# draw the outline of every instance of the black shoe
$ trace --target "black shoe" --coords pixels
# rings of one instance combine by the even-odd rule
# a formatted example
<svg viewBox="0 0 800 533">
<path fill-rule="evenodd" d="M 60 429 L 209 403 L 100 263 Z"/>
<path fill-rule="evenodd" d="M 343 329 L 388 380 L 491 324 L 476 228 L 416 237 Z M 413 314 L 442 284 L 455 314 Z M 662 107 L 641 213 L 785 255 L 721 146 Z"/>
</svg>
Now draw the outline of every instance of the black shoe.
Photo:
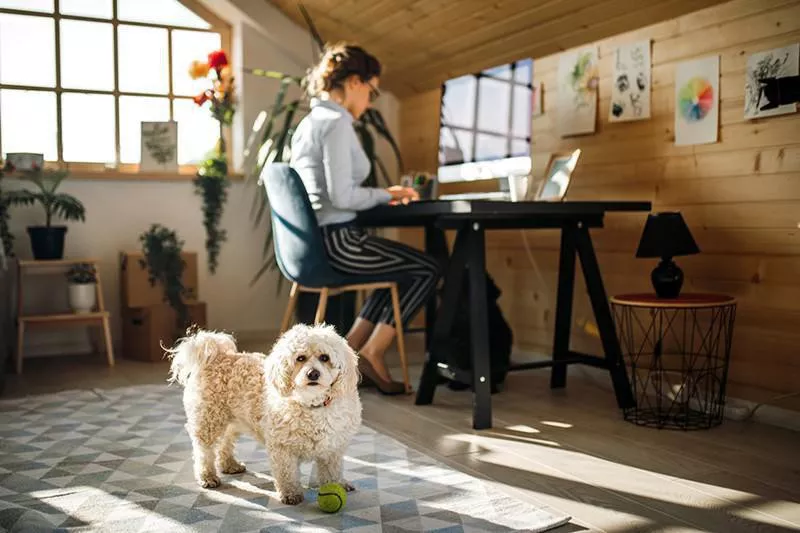
<svg viewBox="0 0 800 533">
<path fill-rule="evenodd" d="M 399 382 L 384 380 L 375 370 L 369 361 L 362 357 L 359 357 L 359 370 L 364 381 L 368 380 L 373 383 L 382 394 L 387 395 L 395 395 L 404 394 L 407 392 L 404 384 Z"/>
</svg>

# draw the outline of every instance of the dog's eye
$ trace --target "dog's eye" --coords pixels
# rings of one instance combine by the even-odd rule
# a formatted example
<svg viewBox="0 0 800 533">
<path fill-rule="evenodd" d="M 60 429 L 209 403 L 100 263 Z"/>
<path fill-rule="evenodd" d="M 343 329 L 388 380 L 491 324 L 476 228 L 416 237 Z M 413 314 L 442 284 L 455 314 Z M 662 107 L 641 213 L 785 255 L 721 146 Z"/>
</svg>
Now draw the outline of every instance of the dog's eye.
<svg viewBox="0 0 800 533">
<path fill-rule="evenodd" d="M 307 357 L 305 355 L 301 355 L 296 358 L 296 361 L 301 363 L 306 361 L 307 359 Z"/>
<path fill-rule="evenodd" d="M 323 354 L 319 356 L 319 360 L 322 362 L 329 362 L 330 358 L 327 354 Z"/>
</svg>

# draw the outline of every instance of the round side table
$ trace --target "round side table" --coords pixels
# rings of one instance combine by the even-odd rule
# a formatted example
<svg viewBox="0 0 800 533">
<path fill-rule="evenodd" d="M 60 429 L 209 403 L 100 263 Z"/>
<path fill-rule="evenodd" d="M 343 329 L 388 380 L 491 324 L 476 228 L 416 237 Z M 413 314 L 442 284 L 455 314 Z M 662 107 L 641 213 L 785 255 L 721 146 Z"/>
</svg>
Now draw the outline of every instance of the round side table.
<svg viewBox="0 0 800 533">
<path fill-rule="evenodd" d="M 736 298 L 719 294 L 685 293 L 674 299 L 662 299 L 652 294 L 625 294 L 612 297 L 610 302 L 636 405 L 624 410 L 624 419 L 639 425 L 668 429 L 707 429 L 722 423 L 724 414 L 725 392 L 736 308 Z"/>
</svg>

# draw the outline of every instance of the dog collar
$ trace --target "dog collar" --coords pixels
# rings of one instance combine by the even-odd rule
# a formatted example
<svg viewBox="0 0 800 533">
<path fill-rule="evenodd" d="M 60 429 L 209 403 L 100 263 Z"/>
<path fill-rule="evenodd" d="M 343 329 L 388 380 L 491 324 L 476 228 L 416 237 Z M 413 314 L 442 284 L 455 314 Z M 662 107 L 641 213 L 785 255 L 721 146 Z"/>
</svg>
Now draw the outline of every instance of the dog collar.
<svg viewBox="0 0 800 533">
<path fill-rule="evenodd" d="M 331 404 L 332 400 L 332 399 L 329 395 L 322 404 L 317 405 L 313 405 L 310 407 L 314 408 L 318 408 L 327 407 Z"/>
</svg>

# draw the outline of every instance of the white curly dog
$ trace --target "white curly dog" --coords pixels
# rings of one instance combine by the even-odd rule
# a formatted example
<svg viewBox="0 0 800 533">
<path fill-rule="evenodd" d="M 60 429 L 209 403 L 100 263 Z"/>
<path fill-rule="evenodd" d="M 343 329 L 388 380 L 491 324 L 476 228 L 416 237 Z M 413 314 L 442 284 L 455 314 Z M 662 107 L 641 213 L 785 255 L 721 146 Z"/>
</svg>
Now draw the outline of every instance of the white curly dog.
<svg viewBox="0 0 800 533">
<path fill-rule="evenodd" d="M 293 505 L 303 502 L 304 492 L 300 480 L 300 461 L 316 461 L 318 484 L 338 482 L 349 491 L 354 489 L 343 477 L 343 456 L 349 443 L 361 425 L 362 407 L 357 388 L 359 379 L 356 354 L 342 337 L 330 326 L 310 326 L 298 324 L 283 334 L 275 343 L 269 355 L 239 352 L 232 336 L 224 333 L 202 330 L 189 333 L 167 352 L 171 360 L 169 381 L 184 385 L 183 402 L 187 418 L 186 428 L 192 440 L 195 478 L 202 487 L 211 488 L 221 485 L 217 468 L 226 475 L 245 472 L 245 466 L 234 457 L 234 444 L 239 435 L 248 432 L 267 448 L 271 461 L 275 486 L 282 503 Z"/>
</svg>

